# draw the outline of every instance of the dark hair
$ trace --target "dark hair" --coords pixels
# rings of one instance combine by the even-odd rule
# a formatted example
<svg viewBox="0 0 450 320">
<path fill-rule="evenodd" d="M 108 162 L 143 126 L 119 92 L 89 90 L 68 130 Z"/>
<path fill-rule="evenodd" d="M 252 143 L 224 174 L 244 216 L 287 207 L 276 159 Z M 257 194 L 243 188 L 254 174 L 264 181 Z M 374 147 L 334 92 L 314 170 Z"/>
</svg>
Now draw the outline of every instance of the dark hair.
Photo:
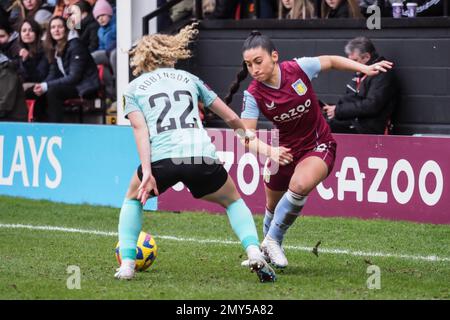
<svg viewBox="0 0 450 320">
<path fill-rule="evenodd" d="M 375 47 L 371 41 L 371 40 L 366 37 L 360 36 L 362 37 L 357 37 L 351 40 L 346 44 L 345 49 L 346 54 L 349 54 L 356 50 L 358 50 L 360 54 L 369 53 L 372 57 L 376 55 L 376 51 Z"/>
<path fill-rule="evenodd" d="M 44 44 L 44 47 L 46 51 L 48 61 L 52 64 L 55 60 L 55 52 L 58 56 L 62 56 L 68 41 L 69 30 L 66 23 L 66 19 L 60 16 L 55 16 L 50 19 L 46 33 Z M 52 38 L 51 33 L 51 25 L 54 20 L 58 20 L 62 21 L 65 31 L 65 35 L 64 40 L 60 45 Z"/>
<path fill-rule="evenodd" d="M 244 42 L 242 49 L 242 53 L 250 49 L 258 48 L 260 47 L 271 55 L 276 49 L 274 45 L 270 38 L 262 34 L 258 31 L 252 31 L 249 36 Z M 235 82 L 231 86 L 228 94 L 224 99 L 225 103 L 229 105 L 232 101 L 233 95 L 239 90 L 240 84 L 248 75 L 248 68 L 244 60 L 242 63 L 242 68 L 237 75 Z"/>
<path fill-rule="evenodd" d="M 20 11 L 18 19 L 14 26 L 17 30 L 18 26 L 19 26 L 23 25 L 22 24 L 26 18 L 30 18 L 34 19 L 34 18 L 36 14 L 41 8 L 43 0 L 36 0 L 36 6 L 32 10 L 28 11 L 25 7 L 23 3 L 24 0 L 19 0 L 21 1 L 15 1 L 15 3 L 10 7 L 15 7 L 19 8 Z"/>
<path fill-rule="evenodd" d="M 14 30 L 7 20 L 0 20 L 0 30 L 4 30 L 6 33 L 10 35 L 10 34 L 14 32 Z"/>
<path fill-rule="evenodd" d="M 26 18 L 21 24 L 18 31 L 19 31 L 19 42 L 21 47 L 27 49 L 30 53 L 31 57 L 35 56 L 38 52 L 41 47 L 41 36 L 42 30 L 39 24 L 32 18 Z M 30 44 L 27 44 L 22 41 L 22 37 L 21 30 L 23 26 L 25 23 L 29 24 L 32 30 L 35 34 L 35 39 L 34 43 Z"/>
<path fill-rule="evenodd" d="M 89 2 L 88 2 L 84 0 L 81 0 L 73 4 L 80 8 L 81 13 L 91 13 L 93 9 Z"/>
</svg>

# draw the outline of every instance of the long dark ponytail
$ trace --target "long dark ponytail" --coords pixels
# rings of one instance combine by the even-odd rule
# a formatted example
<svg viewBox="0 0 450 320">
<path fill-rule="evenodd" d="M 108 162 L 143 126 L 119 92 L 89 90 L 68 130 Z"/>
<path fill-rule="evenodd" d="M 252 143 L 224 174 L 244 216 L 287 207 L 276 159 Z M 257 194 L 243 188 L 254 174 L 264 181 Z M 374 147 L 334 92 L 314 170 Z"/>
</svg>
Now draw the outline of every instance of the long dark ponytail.
<svg viewBox="0 0 450 320">
<path fill-rule="evenodd" d="M 270 38 L 262 34 L 258 31 L 252 31 L 249 36 L 244 42 L 242 49 L 242 53 L 247 50 L 256 48 L 260 47 L 266 51 L 271 55 L 273 51 L 277 51 L 273 43 Z M 224 99 L 226 104 L 230 104 L 232 101 L 233 95 L 239 90 L 240 84 L 243 80 L 245 80 L 248 75 L 248 69 L 244 60 L 241 69 L 237 75 L 235 80 L 230 87 L 228 94 Z"/>
</svg>

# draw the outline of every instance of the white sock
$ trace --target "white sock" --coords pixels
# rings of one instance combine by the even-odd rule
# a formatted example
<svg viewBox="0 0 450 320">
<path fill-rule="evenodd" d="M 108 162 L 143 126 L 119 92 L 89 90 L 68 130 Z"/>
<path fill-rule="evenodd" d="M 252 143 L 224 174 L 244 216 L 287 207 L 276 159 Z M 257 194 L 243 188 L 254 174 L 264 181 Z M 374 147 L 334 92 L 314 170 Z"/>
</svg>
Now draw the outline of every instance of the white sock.
<svg viewBox="0 0 450 320">
<path fill-rule="evenodd" d="M 122 262 L 121 267 L 124 267 L 134 269 L 135 267 L 135 260 L 128 259 L 124 259 Z"/>
</svg>

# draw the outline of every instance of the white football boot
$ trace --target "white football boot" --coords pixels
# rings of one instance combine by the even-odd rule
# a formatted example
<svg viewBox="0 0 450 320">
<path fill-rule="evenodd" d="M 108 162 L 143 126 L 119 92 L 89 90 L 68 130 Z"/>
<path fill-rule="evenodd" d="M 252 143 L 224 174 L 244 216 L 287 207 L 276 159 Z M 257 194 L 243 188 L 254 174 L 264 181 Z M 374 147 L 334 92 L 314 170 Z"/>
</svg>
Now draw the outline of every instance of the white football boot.
<svg viewBox="0 0 450 320">
<path fill-rule="evenodd" d="M 284 251 L 279 242 L 273 239 L 268 235 L 267 235 L 261 244 L 261 249 L 265 255 L 267 255 L 269 259 L 271 264 L 278 268 L 284 268 L 288 265 L 288 261 L 284 253 Z"/>
<path fill-rule="evenodd" d="M 274 282 L 276 279 L 276 275 L 273 269 L 269 266 L 264 257 L 262 253 L 258 247 L 254 245 L 247 247 L 248 261 L 248 266 L 251 270 L 251 271 L 256 273 L 261 283 L 262 282 Z"/>
<path fill-rule="evenodd" d="M 123 260 L 120 268 L 116 269 L 115 278 L 121 280 L 131 280 L 135 275 L 135 260 L 131 260 L 127 259 Z"/>
</svg>

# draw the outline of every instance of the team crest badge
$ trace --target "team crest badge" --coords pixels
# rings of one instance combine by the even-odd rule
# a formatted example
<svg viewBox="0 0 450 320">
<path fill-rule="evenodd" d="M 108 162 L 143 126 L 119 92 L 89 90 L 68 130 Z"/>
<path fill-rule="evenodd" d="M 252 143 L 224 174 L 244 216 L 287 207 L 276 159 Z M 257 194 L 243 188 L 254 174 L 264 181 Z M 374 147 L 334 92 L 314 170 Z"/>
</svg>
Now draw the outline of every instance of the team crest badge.
<svg viewBox="0 0 450 320">
<path fill-rule="evenodd" d="M 301 79 L 298 79 L 292 86 L 296 93 L 300 96 L 301 96 L 305 95 L 307 91 L 307 87 Z"/>
</svg>

